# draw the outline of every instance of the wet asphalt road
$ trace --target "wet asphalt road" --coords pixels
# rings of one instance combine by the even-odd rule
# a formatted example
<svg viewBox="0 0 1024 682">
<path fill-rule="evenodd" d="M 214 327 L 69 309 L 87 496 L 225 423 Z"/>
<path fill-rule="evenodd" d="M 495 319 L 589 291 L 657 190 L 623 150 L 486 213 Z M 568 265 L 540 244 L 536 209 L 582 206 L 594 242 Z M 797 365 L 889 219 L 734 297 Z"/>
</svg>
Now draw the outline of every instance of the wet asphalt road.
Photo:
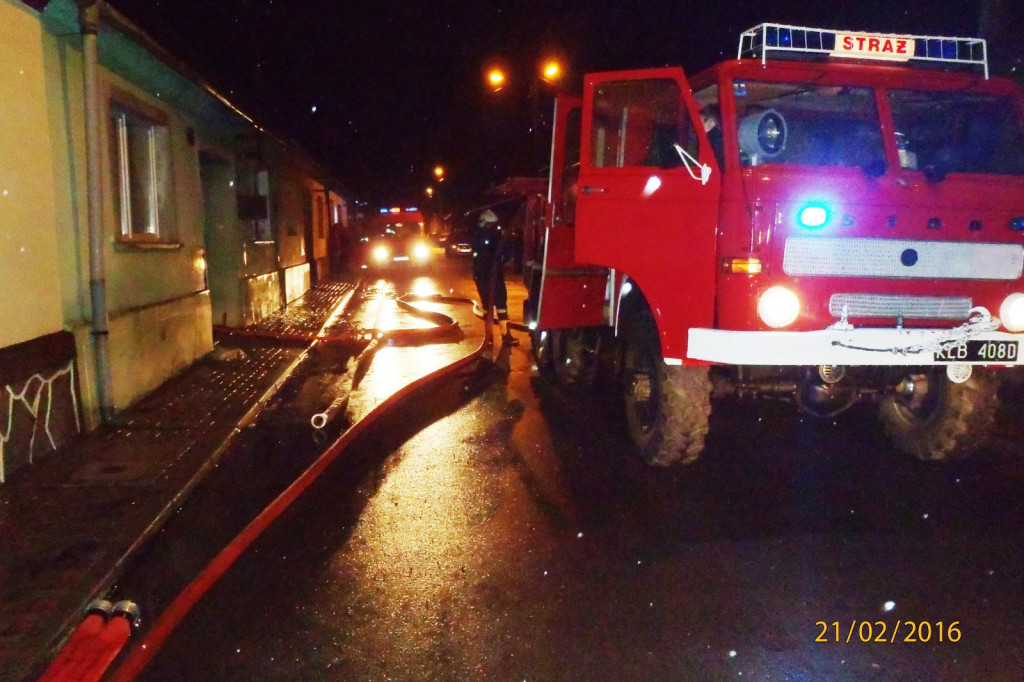
<svg viewBox="0 0 1024 682">
<path fill-rule="evenodd" d="M 145 671 L 146 680 L 1019 680 L 1024 672 L 1024 462 L 1024 391 L 1008 389 L 1000 419 L 1000 439 L 976 461 L 929 466 L 902 458 L 888 447 L 868 410 L 853 411 L 826 422 L 801 420 L 787 405 L 716 402 L 707 450 L 697 464 L 679 469 L 649 469 L 634 458 L 622 435 L 621 418 L 607 391 L 568 392 L 531 371 L 526 341 L 507 359 L 455 377 L 415 396 L 358 442 L 241 559 L 198 605 Z M 249 454 L 236 456 L 235 486 L 269 487 L 306 465 L 319 449 L 299 419 L 344 381 L 343 366 L 323 356 L 322 365 L 249 443 Z M 126 578 L 124 588 L 147 583 L 155 596 L 202 561 L 182 540 L 226 535 L 227 517 L 248 514 L 221 493 L 200 493 L 177 530 L 170 530 L 142 577 Z M 373 360 L 349 415 L 356 419 L 378 395 L 475 344 L 469 337 L 421 348 L 383 349 Z M 472 293 L 465 262 L 445 261 L 434 279 L 446 293 Z M 370 299 L 358 314 L 378 322 L 389 314 Z M 151 597 L 158 609 L 172 594 Z"/>
</svg>

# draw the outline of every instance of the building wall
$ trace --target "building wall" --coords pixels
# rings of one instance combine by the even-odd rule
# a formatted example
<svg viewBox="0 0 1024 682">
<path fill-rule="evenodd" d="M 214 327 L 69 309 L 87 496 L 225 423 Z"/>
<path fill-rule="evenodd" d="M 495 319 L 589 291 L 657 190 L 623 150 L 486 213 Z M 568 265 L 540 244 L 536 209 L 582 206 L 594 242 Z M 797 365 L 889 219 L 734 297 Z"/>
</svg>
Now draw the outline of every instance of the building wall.
<svg viewBox="0 0 1024 682">
<path fill-rule="evenodd" d="M 311 219 L 310 194 L 307 185 L 307 178 L 281 154 L 275 158 L 277 165 L 272 175 L 273 215 L 278 243 L 278 266 L 284 269 L 307 262 L 307 251 L 305 239 L 306 227 Z"/>
<path fill-rule="evenodd" d="M 290 303 L 296 300 L 308 291 L 311 285 L 311 269 L 309 263 L 304 263 L 288 268 L 284 271 L 285 295 L 286 301 Z"/>
<path fill-rule="evenodd" d="M 65 444 L 79 432 L 81 426 L 77 400 L 78 388 L 75 343 L 72 334 L 61 331 L 0 349 L 0 381 L 3 385 L 0 395 L 0 483 L 4 483 L 8 474 Z"/>
<path fill-rule="evenodd" d="M 311 286 L 314 254 L 319 253 L 326 273 L 329 209 L 325 188 L 299 160 L 296 152 L 267 137 L 250 137 L 245 144 L 246 164 L 267 170 L 269 174 L 268 219 L 273 240 L 264 241 L 254 240 L 250 224 L 238 220 L 232 200 L 211 198 L 209 185 L 220 186 L 230 181 L 232 171 L 238 173 L 238 163 L 234 168 L 220 155 L 201 153 L 201 165 L 207 205 L 206 232 L 214 324 L 230 326 L 242 326 L 254 324 L 305 294 Z M 317 196 L 324 206 L 317 207 Z"/>
<path fill-rule="evenodd" d="M 312 257 L 318 261 L 326 260 L 328 253 L 328 235 L 330 222 L 330 207 L 328 192 L 318 183 L 312 183 L 310 190 L 312 202 L 312 239 L 314 247 Z"/>
<path fill-rule="evenodd" d="M 0 484 L 13 471 L 62 446 L 77 434 L 80 428 L 75 351 L 72 337 L 62 331 L 61 284 L 58 247 L 55 166 L 60 162 L 51 145 L 53 133 L 47 116 L 48 96 L 43 32 L 36 13 L 14 0 L 0 0 L 0 160 L 0 271 L 3 275 L 3 286 L 0 290 Z"/>
<path fill-rule="evenodd" d="M 178 71 L 177 62 L 112 11 L 105 13 L 99 43 L 102 249 L 114 408 L 128 407 L 213 348 L 212 324 L 252 324 L 306 293 L 311 282 L 311 263 L 326 260 L 329 211 L 317 207 L 315 196 L 327 202 L 325 188 L 305 154 L 273 138 L 191 76 Z M 51 0 L 41 13 L 16 0 L 0 0 L 0 221 L 0 266 L 5 286 L 0 297 L 0 443 L 0 483 L 8 472 L 99 423 L 92 327 L 82 39 L 74 0 Z M 166 214 L 161 213 L 160 238 L 126 239 L 121 231 L 115 107 L 127 107 L 166 132 Z M 251 218 L 243 219 L 236 183 L 256 163 L 266 190 L 268 219 L 261 230 Z"/>
<path fill-rule="evenodd" d="M 200 158 L 205 210 L 205 239 L 207 246 L 208 280 L 211 298 L 213 324 L 228 326 L 240 326 L 244 324 L 244 292 L 240 283 L 246 266 L 245 235 L 238 226 L 234 190 L 235 168 L 229 156 L 206 151 L 202 153 Z"/>
<path fill-rule="evenodd" d="M 3 266 L 3 287 L 0 293 L 0 348 L 61 330 L 62 323 L 57 234 L 53 228 L 56 222 L 54 155 L 51 146 L 52 132 L 47 119 L 47 98 L 42 33 L 36 13 L 12 0 L 0 0 L 0 160 L 0 261 Z"/>
<path fill-rule="evenodd" d="M 119 407 L 134 403 L 213 348 L 210 294 L 204 291 L 199 294 L 136 309 L 123 310 L 109 317 L 110 363 L 115 404 Z M 82 372 L 83 387 L 95 385 L 95 360 L 88 326 L 77 326 L 74 330 Z M 83 411 L 87 420 L 95 420 L 98 409 L 93 393 L 87 390 L 83 394 Z"/>
<path fill-rule="evenodd" d="M 212 349 L 212 311 L 207 290 L 204 224 L 204 201 L 194 123 L 189 113 L 108 69 L 106 63 L 135 59 L 130 41 L 114 41 L 101 31 L 99 98 L 100 102 L 103 257 L 114 407 L 121 410 Z M 60 0 L 50 3 L 44 15 L 43 51 L 45 67 L 42 80 L 46 88 L 46 115 L 54 164 L 55 185 L 48 203 L 56 209 L 49 233 L 57 236 L 60 296 L 53 296 L 62 312 L 63 326 L 75 335 L 82 380 L 82 406 L 87 429 L 99 424 L 91 331 L 93 322 L 90 292 L 87 186 L 83 67 L 80 35 L 68 31 L 65 22 L 69 11 L 74 16 L 73 2 Z M 172 219 L 162 224 L 160 242 L 144 243 L 122 239 L 115 200 L 117 189 L 113 140 L 112 103 L 116 99 L 161 115 L 168 129 L 171 178 Z M 168 68 L 154 61 L 149 67 L 156 80 Z"/>
<path fill-rule="evenodd" d="M 281 276 L 277 270 L 263 275 L 247 278 L 240 283 L 244 290 L 245 307 L 243 324 L 248 325 L 253 324 L 282 308 L 282 291 Z"/>
</svg>

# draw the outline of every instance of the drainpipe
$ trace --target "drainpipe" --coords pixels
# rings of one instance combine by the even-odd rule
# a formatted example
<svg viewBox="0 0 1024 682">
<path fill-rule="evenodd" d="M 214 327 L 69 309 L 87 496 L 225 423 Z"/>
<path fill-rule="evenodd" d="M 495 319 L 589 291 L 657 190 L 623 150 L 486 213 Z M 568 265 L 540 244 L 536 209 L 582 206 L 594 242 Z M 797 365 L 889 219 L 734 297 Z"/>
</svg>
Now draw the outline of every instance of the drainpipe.
<svg viewBox="0 0 1024 682">
<path fill-rule="evenodd" d="M 104 423 L 110 423 L 114 416 L 108 342 L 109 336 L 105 291 L 104 254 L 104 238 L 101 195 L 101 181 L 102 163 L 101 158 L 99 80 L 98 75 L 98 34 L 103 0 L 76 0 L 79 10 L 79 19 L 83 41 L 85 115 L 86 121 L 88 230 L 90 258 L 90 289 L 92 313 L 92 333 L 95 358 L 96 386 L 101 418 Z"/>
</svg>

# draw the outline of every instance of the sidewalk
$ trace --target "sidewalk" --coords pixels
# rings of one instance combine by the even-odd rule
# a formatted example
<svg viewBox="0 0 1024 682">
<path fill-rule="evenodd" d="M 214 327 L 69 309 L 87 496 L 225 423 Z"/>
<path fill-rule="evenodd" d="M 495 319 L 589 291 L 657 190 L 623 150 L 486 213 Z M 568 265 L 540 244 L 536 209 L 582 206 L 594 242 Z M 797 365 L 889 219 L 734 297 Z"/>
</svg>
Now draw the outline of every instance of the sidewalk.
<svg viewBox="0 0 1024 682">
<path fill-rule="evenodd" d="M 119 424 L 82 435 L 73 443 L 16 472 L 0 489 L 0 681 L 30 679 L 44 669 L 58 645 L 81 620 L 84 607 L 93 599 L 104 596 L 116 580 L 128 555 L 152 535 L 214 463 L 240 420 L 260 399 L 304 349 L 295 345 L 275 347 L 264 343 L 249 349 L 243 359 L 204 358 L 119 415 Z M 256 329 L 270 333 L 316 334 L 348 291 L 354 289 L 352 284 L 326 283 L 315 287 L 296 303 L 263 321 Z"/>
</svg>

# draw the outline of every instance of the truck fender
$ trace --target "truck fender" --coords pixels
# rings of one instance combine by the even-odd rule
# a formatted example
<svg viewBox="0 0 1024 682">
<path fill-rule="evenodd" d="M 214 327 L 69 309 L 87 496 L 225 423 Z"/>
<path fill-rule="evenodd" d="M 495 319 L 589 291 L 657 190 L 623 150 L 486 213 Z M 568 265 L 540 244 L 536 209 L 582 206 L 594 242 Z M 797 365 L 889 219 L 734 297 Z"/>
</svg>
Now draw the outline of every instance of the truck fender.
<svg viewBox="0 0 1024 682">
<path fill-rule="evenodd" d="M 627 323 L 630 316 L 638 314 L 645 309 L 649 309 L 649 305 L 643 293 L 633 280 L 628 276 L 624 275 L 616 294 L 616 303 L 613 324 L 615 337 L 619 337 L 623 326 Z"/>
</svg>

